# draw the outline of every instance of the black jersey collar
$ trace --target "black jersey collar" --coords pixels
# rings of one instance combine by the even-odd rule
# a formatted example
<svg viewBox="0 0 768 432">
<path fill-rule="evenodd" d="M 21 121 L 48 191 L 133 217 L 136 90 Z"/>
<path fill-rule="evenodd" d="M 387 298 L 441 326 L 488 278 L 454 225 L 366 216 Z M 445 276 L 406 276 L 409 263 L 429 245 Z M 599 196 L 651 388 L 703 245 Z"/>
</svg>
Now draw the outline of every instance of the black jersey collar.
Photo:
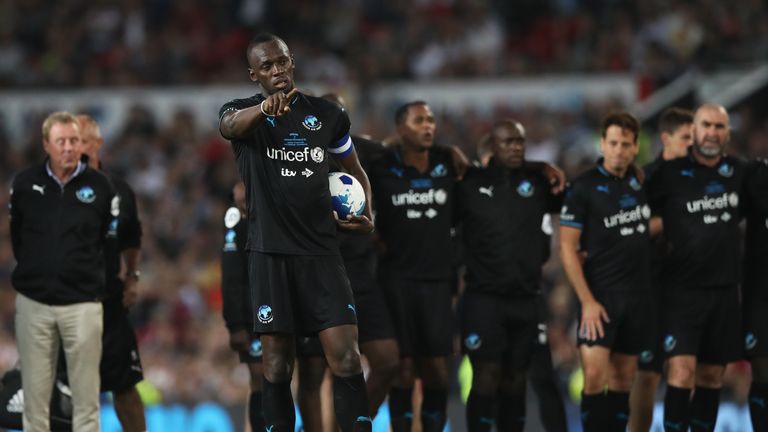
<svg viewBox="0 0 768 432">
<path fill-rule="evenodd" d="M 526 160 L 524 159 L 519 167 L 513 168 L 507 167 L 498 162 L 493 156 L 489 161 L 487 166 L 490 172 L 500 175 L 508 175 L 512 176 L 519 173 L 523 172 L 526 168 Z"/>
<path fill-rule="evenodd" d="M 631 176 L 628 169 L 624 177 L 619 177 L 612 174 L 603 166 L 604 161 L 604 157 L 600 157 L 597 162 L 597 168 L 598 172 L 604 176 L 604 177 L 621 181 L 625 180 Z"/>
<path fill-rule="evenodd" d="M 697 160 L 693 154 L 694 149 L 692 144 L 688 149 L 688 153 L 687 156 L 690 162 L 694 165 L 710 168 L 706 165 L 702 164 Z M 722 165 L 726 165 L 726 168 L 730 163 L 727 154 L 724 152 L 720 155 L 720 159 L 716 165 L 712 168 L 721 169 Z"/>
</svg>

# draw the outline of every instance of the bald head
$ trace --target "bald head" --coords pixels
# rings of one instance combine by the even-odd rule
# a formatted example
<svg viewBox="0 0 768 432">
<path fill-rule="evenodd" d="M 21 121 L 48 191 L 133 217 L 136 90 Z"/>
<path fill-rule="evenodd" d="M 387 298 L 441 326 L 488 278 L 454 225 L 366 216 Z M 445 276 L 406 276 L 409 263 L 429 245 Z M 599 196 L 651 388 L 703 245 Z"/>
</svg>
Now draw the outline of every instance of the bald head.
<svg viewBox="0 0 768 432">
<path fill-rule="evenodd" d="M 496 122 L 493 127 L 490 137 L 492 151 L 494 159 L 499 163 L 509 168 L 516 168 L 521 166 L 524 160 L 525 150 L 525 130 L 522 124 L 514 120 L 507 119 Z"/>
<path fill-rule="evenodd" d="M 103 139 L 98 125 L 92 117 L 84 114 L 76 115 L 80 128 L 81 138 L 83 153 L 89 157 L 89 165 L 98 169 L 98 158 L 99 152 L 103 144 Z"/>
<path fill-rule="evenodd" d="M 705 103 L 696 110 L 694 118 L 694 149 L 703 157 L 709 159 L 717 159 L 723 154 L 730 139 L 730 124 L 728 112 L 723 106 L 711 103 Z"/>
</svg>

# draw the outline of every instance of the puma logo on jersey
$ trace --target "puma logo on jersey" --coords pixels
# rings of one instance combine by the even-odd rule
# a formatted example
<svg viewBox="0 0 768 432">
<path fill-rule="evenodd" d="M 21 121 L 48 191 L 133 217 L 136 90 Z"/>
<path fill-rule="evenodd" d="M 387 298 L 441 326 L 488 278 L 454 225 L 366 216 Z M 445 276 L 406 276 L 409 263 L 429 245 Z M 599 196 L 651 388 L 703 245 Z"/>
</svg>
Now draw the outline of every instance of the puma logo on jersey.
<svg viewBox="0 0 768 432">
<path fill-rule="evenodd" d="M 37 191 L 38 192 L 42 195 L 44 195 L 44 193 L 45 185 L 40 186 L 42 185 L 33 184 L 32 187 L 33 191 Z"/>
<path fill-rule="evenodd" d="M 486 187 L 481 187 L 477 190 L 479 190 L 479 193 L 487 195 L 489 197 L 493 197 L 493 192 L 494 186 L 493 186 Z"/>
</svg>

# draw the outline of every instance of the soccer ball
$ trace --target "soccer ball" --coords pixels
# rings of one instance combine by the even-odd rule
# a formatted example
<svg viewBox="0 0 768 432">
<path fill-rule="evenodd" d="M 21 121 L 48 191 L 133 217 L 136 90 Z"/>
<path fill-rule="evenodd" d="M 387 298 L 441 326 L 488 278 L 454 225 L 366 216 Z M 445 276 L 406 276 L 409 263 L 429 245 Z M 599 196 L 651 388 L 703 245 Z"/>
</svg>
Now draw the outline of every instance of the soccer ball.
<svg viewBox="0 0 768 432">
<path fill-rule="evenodd" d="M 362 215 L 365 208 L 365 193 L 361 184 L 352 176 L 348 174 L 340 172 L 331 172 L 328 176 L 332 207 L 334 211 L 338 214 L 339 219 L 346 219 L 347 215 L 351 214 L 357 216 Z"/>
</svg>

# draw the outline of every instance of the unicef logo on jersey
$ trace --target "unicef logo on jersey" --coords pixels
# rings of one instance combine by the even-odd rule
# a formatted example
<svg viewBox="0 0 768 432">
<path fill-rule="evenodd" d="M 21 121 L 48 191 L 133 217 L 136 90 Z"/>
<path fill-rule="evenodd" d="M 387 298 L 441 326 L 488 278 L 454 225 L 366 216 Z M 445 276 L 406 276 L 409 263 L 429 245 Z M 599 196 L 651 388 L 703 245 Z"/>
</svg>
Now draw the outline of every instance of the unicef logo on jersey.
<svg viewBox="0 0 768 432">
<path fill-rule="evenodd" d="M 258 357 L 262 356 L 262 344 L 260 340 L 256 339 L 251 342 L 249 349 L 249 352 L 250 356 L 254 357 Z"/>
<path fill-rule="evenodd" d="M 313 161 L 317 163 L 319 163 L 323 162 L 324 158 L 324 153 L 323 149 L 319 147 L 314 147 L 311 151 L 310 155 Z"/>
<path fill-rule="evenodd" d="M 642 216 L 646 219 L 650 219 L 650 218 L 652 214 L 650 207 L 647 205 L 643 205 L 643 206 L 641 209 Z"/>
<path fill-rule="evenodd" d="M 722 176 L 728 178 L 733 176 L 734 170 L 733 166 L 727 163 L 723 163 L 718 169 L 718 173 Z"/>
<path fill-rule="evenodd" d="M 95 201 L 96 197 L 95 191 L 89 186 L 84 186 L 78 189 L 76 193 L 76 197 L 82 202 L 87 203 L 91 203 Z"/>
<path fill-rule="evenodd" d="M 464 342 L 467 349 L 472 350 L 476 350 L 481 346 L 482 342 L 482 341 L 479 335 L 475 333 L 471 333 L 466 337 Z"/>
<path fill-rule="evenodd" d="M 315 131 L 319 130 L 322 126 L 322 124 L 316 116 L 312 115 L 307 115 L 304 119 L 302 123 L 303 126 L 307 129 L 311 131 Z"/>
<path fill-rule="evenodd" d="M 640 183 L 637 178 L 633 176 L 634 177 L 631 177 L 629 184 L 632 189 L 636 191 L 639 191 L 641 188 L 642 187 Z"/>
<path fill-rule="evenodd" d="M 273 321 L 273 315 L 271 307 L 267 305 L 261 305 L 258 310 L 257 316 L 259 320 L 263 324 L 267 324 Z"/>
<path fill-rule="evenodd" d="M 528 180 L 524 180 L 518 185 L 517 190 L 518 194 L 522 196 L 527 198 L 532 196 L 534 192 L 534 188 L 533 184 L 529 181 Z"/>
<path fill-rule="evenodd" d="M 751 350 L 755 347 L 757 343 L 757 339 L 753 333 L 748 333 L 745 337 L 745 349 L 747 350 Z"/>
<path fill-rule="evenodd" d="M 668 352 L 672 351 L 675 347 L 677 342 L 675 337 L 671 335 L 667 335 L 664 340 L 664 348 L 666 352 Z"/>
</svg>

